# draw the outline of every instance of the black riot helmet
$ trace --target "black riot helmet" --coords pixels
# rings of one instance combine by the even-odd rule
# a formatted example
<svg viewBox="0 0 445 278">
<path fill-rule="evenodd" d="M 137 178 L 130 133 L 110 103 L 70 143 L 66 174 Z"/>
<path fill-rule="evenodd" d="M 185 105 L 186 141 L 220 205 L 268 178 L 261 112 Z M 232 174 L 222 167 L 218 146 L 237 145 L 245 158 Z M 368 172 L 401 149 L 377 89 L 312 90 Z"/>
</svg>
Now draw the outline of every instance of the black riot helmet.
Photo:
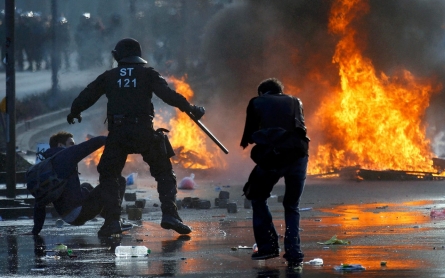
<svg viewBox="0 0 445 278">
<path fill-rule="evenodd" d="M 119 41 L 112 52 L 114 59 L 119 63 L 128 63 L 145 64 L 148 62 L 147 61 L 141 58 L 141 47 L 138 41 L 134 39 L 130 38 L 126 38 Z"/>
</svg>

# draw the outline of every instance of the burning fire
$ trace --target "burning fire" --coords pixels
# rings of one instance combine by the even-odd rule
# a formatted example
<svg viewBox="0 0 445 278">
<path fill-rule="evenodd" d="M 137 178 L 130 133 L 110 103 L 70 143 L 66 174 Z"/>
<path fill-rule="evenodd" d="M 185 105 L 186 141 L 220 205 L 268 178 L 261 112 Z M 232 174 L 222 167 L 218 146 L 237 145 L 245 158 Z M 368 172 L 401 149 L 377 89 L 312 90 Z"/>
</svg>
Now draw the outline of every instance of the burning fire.
<svg viewBox="0 0 445 278">
<path fill-rule="evenodd" d="M 400 70 L 391 76 L 376 72 L 371 60 L 363 56 L 360 48 L 356 41 L 357 32 L 350 23 L 369 11 L 368 2 L 359 0 L 338 0 L 333 3 L 329 23 L 329 31 L 340 36 L 332 61 L 338 65 L 341 87 L 331 92 L 329 96 L 323 100 L 311 125 L 320 127 L 327 135 L 324 141 L 312 147 L 308 172 L 312 174 L 327 173 L 342 167 L 358 165 L 362 168 L 378 170 L 413 170 L 434 172 L 432 165 L 433 154 L 428 140 L 425 135 L 425 128 L 421 120 L 429 103 L 431 95 L 441 89 L 441 85 L 434 85 L 433 80 L 423 80 L 415 77 L 408 70 Z"/>
<path fill-rule="evenodd" d="M 84 162 L 87 167 L 93 166 L 97 166 L 103 153 L 104 147 L 101 147 L 84 159 Z M 135 161 L 131 154 L 130 156 L 127 156 L 126 163 Z M 89 139 L 88 137 L 87 140 Z"/>
<path fill-rule="evenodd" d="M 217 147 L 213 147 L 209 152 L 207 149 L 206 140 L 206 136 L 192 120 L 184 113 L 180 113 L 170 119 L 168 123 L 165 122 L 162 111 L 157 113 L 154 122 L 155 129 L 159 127 L 165 127 L 171 130 L 168 134 L 169 139 L 174 149 L 176 155 L 172 159 L 173 163 L 177 164 L 186 169 L 199 169 L 226 168 L 225 160 L 224 162 Z M 174 86 L 176 91 L 184 96 L 188 101 L 193 97 L 194 93 L 183 77 L 179 79 L 170 76 L 167 80 Z M 97 165 L 103 152 L 103 147 L 102 147 L 85 159 L 86 166 Z M 136 161 L 132 155 L 128 155 L 126 163 Z"/>
<path fill-rule="evenodd" d="M 219 167 L 225 168 L 225 163 L 218 148 L 212 145 L 211 151 L 207 151 L 206 136 L 200 128 L 184 113 L 178 113 L 175 117 L 170 119 L 169 124 L 171 131 L 169 134 L 169 138 L 176 154 L 172 159 L 174 163 L 181 164 L 184 168 L 193 169 L 207 169 Z M 190 87 L 185 81 L 185 76 L 180 79 L 171 76 L 167 78 L 168 82 L 172 83 L 178 93 L 182 94 L 186 99 L 190 101 L 194 94 L 193 90 Z"/>
</svg>

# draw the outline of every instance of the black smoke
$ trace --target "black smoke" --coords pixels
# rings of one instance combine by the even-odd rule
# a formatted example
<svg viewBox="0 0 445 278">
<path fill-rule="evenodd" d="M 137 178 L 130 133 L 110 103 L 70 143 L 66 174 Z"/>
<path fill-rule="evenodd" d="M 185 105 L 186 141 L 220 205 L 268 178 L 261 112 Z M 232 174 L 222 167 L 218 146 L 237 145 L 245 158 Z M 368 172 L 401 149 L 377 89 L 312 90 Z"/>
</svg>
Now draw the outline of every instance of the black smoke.
<svg viewBox="0 0 445 278">
<path fill-rule="evenodd" d="M 239 144 L 246 107 L 249 99 L 255 96 L 258 83 L 267 77 L 276 77 L 297 88 L 296 94 L 304 102 L 306 118 L 310 118 L 320 104 L 322 97 L 330 93 L 330 88 L 339 87 L 338 70 L 332 59 L 339 36 L 328 31 L 328 24 L 331 6 L 334 1 L 326 0 L 253 1 L 236 1 L 219 12 L 206 26 L 201 53 L 207 63 L 207 70 L 214 87 L 213 94 L 207 95 L 218 100 L 221 113 L 226 112 L 235 142 Z M 440 0 L 427 1 L 419 0 L 368 0 L 369 12 L 353 21 L 354 28 L 358 31 L 356 35 L 364 56 L 372 60 L 377 72 L 382 72 L 389 76 L 400 69 L 407 69 L 416 77 L 434 79 L 437 84 L 445 84 L 444 60 L 445 32 L 445 2 Z M 445 128 L 445 121 L 442 120 L 445 113 L 445 95 L 442 90 L 434 95 L 424 120 L 428 127 L 428 135 L 431 139 Z"/>
</svg>

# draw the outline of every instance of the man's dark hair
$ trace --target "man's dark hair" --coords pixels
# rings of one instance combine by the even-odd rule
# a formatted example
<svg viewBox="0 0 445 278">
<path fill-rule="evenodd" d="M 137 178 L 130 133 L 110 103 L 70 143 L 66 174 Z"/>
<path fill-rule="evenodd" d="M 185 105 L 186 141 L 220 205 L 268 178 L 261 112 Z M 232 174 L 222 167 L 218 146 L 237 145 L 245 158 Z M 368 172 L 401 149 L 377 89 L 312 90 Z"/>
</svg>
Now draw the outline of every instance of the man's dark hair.
<svg viewBox="0 0 445 278">
<path fill-rule="evenodd" d="M 67 141 L 69 138 L 73 138 L 73 134 L 70 133 L 65 131 L 61 131 L 55 134 L 54 134 L 50 137 L 49 144 L 51 148 L 56 147 L 57 147 L 59 143 L 65 145 Z"/>
<path fill-rule="evenodd" d="M 278 79 L 274 78 L 270 78 L 263 81 L 262 81 L 258 87 L 258 95 L 265 94 L 263 93 L 271 92 L 275 94 L 282 93 L 283 93 L 284 86 L 283 85 Z"/>
</svg>

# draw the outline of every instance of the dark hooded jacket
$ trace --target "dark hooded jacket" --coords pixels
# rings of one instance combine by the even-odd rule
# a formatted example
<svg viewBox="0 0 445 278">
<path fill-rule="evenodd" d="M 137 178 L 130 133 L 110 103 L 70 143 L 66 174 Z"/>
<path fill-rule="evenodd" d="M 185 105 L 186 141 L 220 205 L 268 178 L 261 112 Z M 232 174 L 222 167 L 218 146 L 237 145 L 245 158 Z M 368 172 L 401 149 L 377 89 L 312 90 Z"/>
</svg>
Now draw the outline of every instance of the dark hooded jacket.
<svg viewBox="0 0 445 278">
<path fill-rule="evenodd" d="M 294 130 L 298 127 L 298 135 L 302 138 L 306 138 L 306 130 L 302 105 L 301 101 L 297 99 L 300 104 L 298 107 L 295 107 L 295 98 L 289 95 L 278 93 L 268 92 L 260 96 L 252 98 L 247 106 L 245 127 L 240 145 L 245 148 L 250 144 L 254 143 L 252 136 L 256 131 L 269 128 L 282 128 L 289 131 Z M 297 108 L 297 111 L 293 110 Z"/>
<path fill-rule="evenodd" d="M 60 198 L 53 202 L 54 208 L 61 217 L 71 212 L 74 208 L 81 206 L 87 196 L 87 192 L 81 190 L 79 177 L 77 169 L 77 164 L 84 158 L 104 145 L 107 137 L 105 136 L 98 136 L 79 144 L 67 148 L 61 147 L 56 147 L 50 148 L 44 152 L 43 157 L 48 158 L 57 153 L 59 154 L 53 159 L 53 168 L 60 179 L 68 179 L 64 192 L 61 194 Z M 34 234 L 39 234 L 44 224 L 46 213 L 45 207 L 40 207 L 36 205 L 34 208 L 34 226 L 32 232 Z"/>
</svg>

